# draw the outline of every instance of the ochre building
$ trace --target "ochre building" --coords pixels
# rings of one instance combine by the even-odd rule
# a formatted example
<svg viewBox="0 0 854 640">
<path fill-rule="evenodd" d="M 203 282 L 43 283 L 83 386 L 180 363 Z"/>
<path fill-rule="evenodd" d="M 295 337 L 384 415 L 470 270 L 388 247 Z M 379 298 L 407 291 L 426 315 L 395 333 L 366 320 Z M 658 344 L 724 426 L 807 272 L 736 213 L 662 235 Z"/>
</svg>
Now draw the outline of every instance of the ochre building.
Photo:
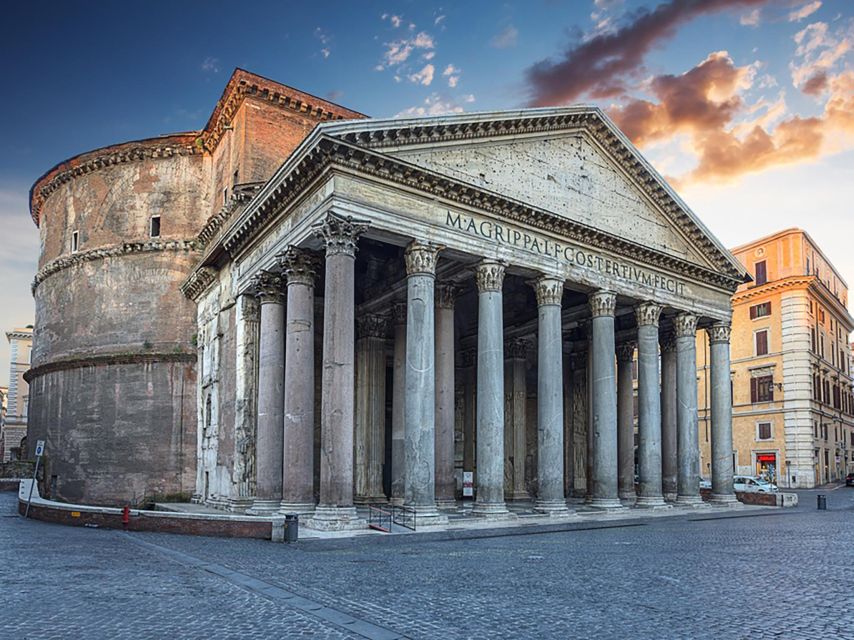
<svg viewBox="0 0 854 640">
<path fill-rule="evenodd" d="M 179 247 L 73 261 L 44 277 L 37 286 L 37 352 L 46 353 L 92 338 L 82 322 L 60 321 L 61 305 L 38 303 L 41 289 L 55 275 L 91 284 L 92 295 L 109 302 L 101 322 L 109 321 L 115 301 L 107 295 L 105 261 L 138 259 L 139 269 L 160 257 L 173 268 L 158 297 L 151 281 L 126 304 L 147 304 L 148 315 L 117 305 L 136 332 L 126 329 L 123 349 L 136 340 L 136 349 L 119 363 L 68 360 L 34 361 L 33 380 L 63 371 L 57 384 L 70 385 L 88 375 L 120 376 L 115 367 L 131 367 L 119 388 L 164 416 L 142 421 L 135 408 L 88 391 L 87 425 L 63 427 L 55 395 L 39 397 L 45 427 L 52 425 L 56 457 L 71 446 L 66 471 L 87 498 L 98 458 L 109 459 L 108 474 L 118 479 L 124 466 L 147 492 L 193 491 L 195 501 L 226 509 L 261 514 L 300 512 L 309 526 L 331 530 L 364 526 L 355 505 L 390 501 L 412 507 L 421 523 L 442 522 L 460 494 L 463 476 L 473 475 L 476 516 L 509 518 L 511 501 L 551 515 L 567 515 L 578 501 L 600 509 L 700 504 L 696 357 L 697 333 L 710 335 L 712 499 L 733 503 L 729 340 L 732 294 L 750 277 L 599 109 L 585 106 L 390 120 L 372 120 L 238 71 L 205 130 L 196 134 L 183 162 L 197 168 L 185 188 L 199 190 L 186 214 L 205 212 Z M 635 486 L 632 357 L 638 351 L 638 482 Z M 181 367 L 181 394 L 174 393 L 176 377 L 144 378 L 151 363 L 161 371 Z M 176 338 L 166 346 L 153 341 L 159 324 L 174 327 Z M 154 229 L 150 205 L 140 205 L 141 232 Z M 285 145 L 272 144 L 270 130 L 295 132 Z M 171 213 L 163 207 L 157 230 L 166 235 Z M 51 318 L 68 340 L 50 341 Z M 107 406 L 123 416 L 94 419 Z M 117 482 L 109 499 L 130 490 Z M 117 433 L 122 447 L 102 446 Z M 187 197 L 176 183 L 168 197 Z M 85 174 L 93 179 L 106 169 L 98 166 Z M 141 160 L 157 168 L 161 156 Z"/>
<path fill-rule="evenodd" d="M 733 299 L 732 338 L 732 360 L 734 467 L 738 474 L 765 476 L 784 488 L 808 488 L 843 479 L 847 473 L 854 472 L 854 403 L 850 335 L 854 328 L 854 322 L 848 310 L 848 285 L 810 236 L 800 229 L 787 229 L 731 250 L 753 276 L 753 281 L 740 287 Z M 711 471 L 708 373 L 709 359 L 707 340 L 698 340 L 700 431 L 704 475 Z"/>
<path fill-rule="evenodd" d="M 5 416 L 0 424 L 0 462 L 21 458 L 21 451 L 22 443 L 27 434 L 27 428 L 29 397 L 28 385 L 23 376 L 30 367 L 30 361 L 32 345 L 32 328 L 28 326 L 5 332 L 10 345 L 10 357 L 9 386 L 7 391 Z"/>
</svg>

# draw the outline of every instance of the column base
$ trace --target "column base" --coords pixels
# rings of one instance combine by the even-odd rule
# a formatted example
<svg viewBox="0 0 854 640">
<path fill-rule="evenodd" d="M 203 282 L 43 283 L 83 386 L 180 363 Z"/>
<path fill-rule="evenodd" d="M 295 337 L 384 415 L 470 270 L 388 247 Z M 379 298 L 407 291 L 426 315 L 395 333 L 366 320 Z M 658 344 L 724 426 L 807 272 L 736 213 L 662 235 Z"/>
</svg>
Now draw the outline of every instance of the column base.
<svg viewBox="0 0 854 640">
<path fill-rule="evenodd" d="M 324 506 L 318 505 L 315 509 L 313 515 L 305 521 L 304 526 L 318 530 L 325 531 L 342 531 L 362 529 L 367 528 L 367 522 L 358 516 L 355 507 Z"/>
<path fill-rule="evenodd" d="M 632 493 L 627 495 L 620 495 L 619 499 L 622 505 L 626 507 L 631 507 L 637 502 L 638 498 L 636 494 Z"/>
<path fill-rule="evenodd" d="M 664 498 L 666 502 L 676 502 L 677 498 L 677 493 L 675 492 L 665 492 L 664 494 Z"/>
<path fill-rule="evenodd" d="M 448 525 L 448 519 L 446 515 L 440 513 L 435 505 L 422 505 L 418 506 L 412 505 L 405 505 L 415 510 L 416 518 L 416 529 L 421 527 L 432 526 Z"/>
<path fill-rule="evenodd" d="M 313 502 L 299 503 L 282 501 L 280 504 L 279 513 L 283 515 L 295 514 L 301 516 L 309 516 L 315 513 L 315 503 Z"/>
<path fill-rule="evenodd" d="M 664 510 L 671 509 L 672 505 L 666 503 L 663 496 L 639 496 L 635 504 L 635 508 L 655 510 Z"/>
<path fill-rule="evenodd" d="M 738 500 L 734 494 L 713 494 L 710 497 L 709 503 L 717 507 L 719 506 L 728 507 L 740 507 L 744 505 Z"/>
<path fill-rule="evenodd" d="M 281 503 L 281 499 L 267 499 L 255 498 L 252 503 L 252 506 L 246 510 L 246 515 L 261 516 L 266 516 L 279 515 L 279 508 Z"/>
<path fill-rule="evenodd" d="M 694 508 L 703 508 L 708 506 L 702 499 L 700 496 L 694 496 L 678 495 L 675 503 L 677 507 Z"/>
<path fill-rule="evenodd" d="M 402 497 L 392 496 L 389 500 L 389 504 L 396 506 L 403 506 L 404 504 L 404 498 Z"/>
<path fill-rule="evenodd" d="M 531 495 L 527 492 L 513 492 L 506 497 L 506 501 L 521 502 L 527 502 L 531 501 Z"/>
<path fill-rule="evenodd" d="M 228 500 L 227 511 L 234 513 L 244 513 L 251 508 L 254 501 L 253 497 L 242 497 L 240 498 L 232 498 Z"/>
<path fill-rule="evenodd" d="M 491 503 L 479 501 L 475 501 L 472 511 L 472 515 L 489 520 L 509 520 L 517 518 L 516 514 L 511 513 L 506 507 L 504 502 Z"/>
<path fill-rule="evenodd" d="M 550 517 L 567 517 L 576 514 L 567 507 L 565 500 L 537 500 L 534 507 L 535 512 L 546 515 Z"/>
<path fill-rule="evenodd" d="M 599 510 L 610 512 L 615 512 L 624 510 L 625 508 L 618 498 L 603 498 L 593 497 L 590 503 L 590 507 Z"/>
</svg>

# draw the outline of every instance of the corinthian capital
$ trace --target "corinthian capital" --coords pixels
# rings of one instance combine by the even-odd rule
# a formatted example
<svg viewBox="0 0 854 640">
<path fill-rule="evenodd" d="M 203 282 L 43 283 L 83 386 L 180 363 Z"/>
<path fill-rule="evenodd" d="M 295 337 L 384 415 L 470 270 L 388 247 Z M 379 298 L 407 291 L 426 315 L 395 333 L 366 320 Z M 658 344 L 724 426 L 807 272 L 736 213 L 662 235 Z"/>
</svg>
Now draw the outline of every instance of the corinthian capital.
<svg viewBox="0 0 854 640">
<path fill-rule="evenodd" d="M 442 247 L 437 246 L 430 243 L 421 242 L 416 240 L 410 243 L 405 250 L 404 257 L 407 275 L 435 275 L 436 263 L 438 254 Z"/>
<path fill-rule="evenodd" d="M 675 334 L 671 329 L 660 334 L 659 338 L 659 342 L 662 353 L 667 352 L 675 351 L 676 347 Z"/>
<path fill-rule="evenodd" d="M 589 296 L 589 303 L 592 317 L 614 316 L 616 307 L 616 293 L 609 291 L 601 290 L 595 292 Z"/>
<path fill-rule="evenodd" d="M 345 217 L 330 212 L 325 219 L 312 225 L 313 232 L 324 241 L 327 257 L 332 255 L 341 254 L 355 256 L 358 238 L 366 231 L 369 225 L 367 221 L 355 220 L 350 216 Z"/>
<path fill-rule="evenodd" d="M 731 323 L 727 322 L 717 322 L 706 329 L 712 344 L 719 343 L 723 343 L 727 344 L 730 342 L 731 334 Z"/>
<path fill-rule="evenodd" d="M 453 309 L 455 304 L 456 299 L 462 290 L 459 286 L 452 283 L 438 283 L 435 288 L 435 303 L 438 308 Z"/>
<path fill-rule="evenodd" d="M 368 337 L 373 337 L 386 338 L 388 330 L 388 320 L 387 316 L 375 314 L 365 314 L 356 318 L 357 335 L 359 338 Z"/>
<path fill-rule="evenodd" d="M 652 302 L 644 302 L 635 306 L 636 321 L 638 326 L 653 326 L 658 327 L 661 310 L 661 306 Z"/>
<path fill-rule="evenodd" d="M 489 292 L 501 292 L 505 273 L 505 266 L 501 262 L 494 260 L 483 260 L 476 266 L 476 281 L 478 289 L 480 293 Z"/>
<path fill-rule="evenodd" d="M 261 304 L 273 303 L 277 303 L 281 304 L 283 300 L 283 291 L 284 281 L 281 275 L 266 271 L 261 271 L 254 277 L 252 282 L 255 294 Z"/>
<path fill-rule="evenodd" d="M 687 312 L 680 312 L 675 318 L 674 326 L 675 328 L 675 333 L 677 338 L 688 337 L 694 338 L 696 336 L 697 316 Z"/>
<path fill-rule="evenodd" d="M 392 316 L 394 325 L 405 325 L 407 322 L 407 303 L 403 302 L 398 302 L 393 305 L 392 310 Z"/>
<path fill-rule="evenodd" d="M 630 362 L 633 358 L 636 347 L 636 343 L 632 341 L 627 341 L 617 344 L 616 351 L 617 360 L 621 362 Z"/>
<path fill-rule="evenodd" d="M 560 306 L 564 289 L 564 285 L 563 280 L 549 276 L 542 276 L 536 280 L 534 285 L 536 298 L 538 306 L 549 305 L 556 305 Z"/>
<path fill-rule="evenodd" d="M 510 359 L 525 359 L 530 349 L 530 346 L 528 341 L 522 338 L 514 338 L 505 340 L 504 346 L 505 358 Z"/>
<path fill-rule="evenodd" d="M 290 247 L 283 252 L 277 255 L 278 262 L 287 281 L 287 284 L 303 284 L 309 286 L 313 285 L 317 273 L 318 261 L 316 256 L 311 252 L 294 247 Z"/>
</svg>

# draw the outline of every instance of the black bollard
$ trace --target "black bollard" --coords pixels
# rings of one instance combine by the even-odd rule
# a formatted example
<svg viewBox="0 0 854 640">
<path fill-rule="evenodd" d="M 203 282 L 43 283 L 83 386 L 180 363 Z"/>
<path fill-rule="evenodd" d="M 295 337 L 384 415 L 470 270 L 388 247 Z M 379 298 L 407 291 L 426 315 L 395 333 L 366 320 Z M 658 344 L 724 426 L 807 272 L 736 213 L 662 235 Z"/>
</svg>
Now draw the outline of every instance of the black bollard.
<svg viewBox="0 0 854 640">
<path fill-rule="evenodd" d="M 827 502 L 826 495 L 822 494 L 817 494 L 817 510 L 827 510 Z"/>
<path fill-rule="evenodd" d="M 296 542 L 298 539 L 299 522 L 297 514 L 285 514 L 285 542 L 289 543 Z"/>
</svg>

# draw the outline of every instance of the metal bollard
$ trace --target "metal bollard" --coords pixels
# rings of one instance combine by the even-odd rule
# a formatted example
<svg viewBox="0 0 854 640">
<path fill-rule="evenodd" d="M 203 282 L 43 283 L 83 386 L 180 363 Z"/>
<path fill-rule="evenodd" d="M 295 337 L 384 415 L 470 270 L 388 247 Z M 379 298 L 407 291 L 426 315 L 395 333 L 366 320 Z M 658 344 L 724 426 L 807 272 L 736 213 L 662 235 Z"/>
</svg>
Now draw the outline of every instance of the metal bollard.
<svg viewBox="0 0 854 640">
<path fill-rule="evenodd" d="M 290 543 L 298 541 L 299 525 L 299 518 L 297 514 L 285 514 L 285 542 Z"/>
<path fill-rule="evenodd" d="M 817 494 L 817 510 L 827 510 L 827 500 L 826 495 L 822 494 Z"/>
</svg>

